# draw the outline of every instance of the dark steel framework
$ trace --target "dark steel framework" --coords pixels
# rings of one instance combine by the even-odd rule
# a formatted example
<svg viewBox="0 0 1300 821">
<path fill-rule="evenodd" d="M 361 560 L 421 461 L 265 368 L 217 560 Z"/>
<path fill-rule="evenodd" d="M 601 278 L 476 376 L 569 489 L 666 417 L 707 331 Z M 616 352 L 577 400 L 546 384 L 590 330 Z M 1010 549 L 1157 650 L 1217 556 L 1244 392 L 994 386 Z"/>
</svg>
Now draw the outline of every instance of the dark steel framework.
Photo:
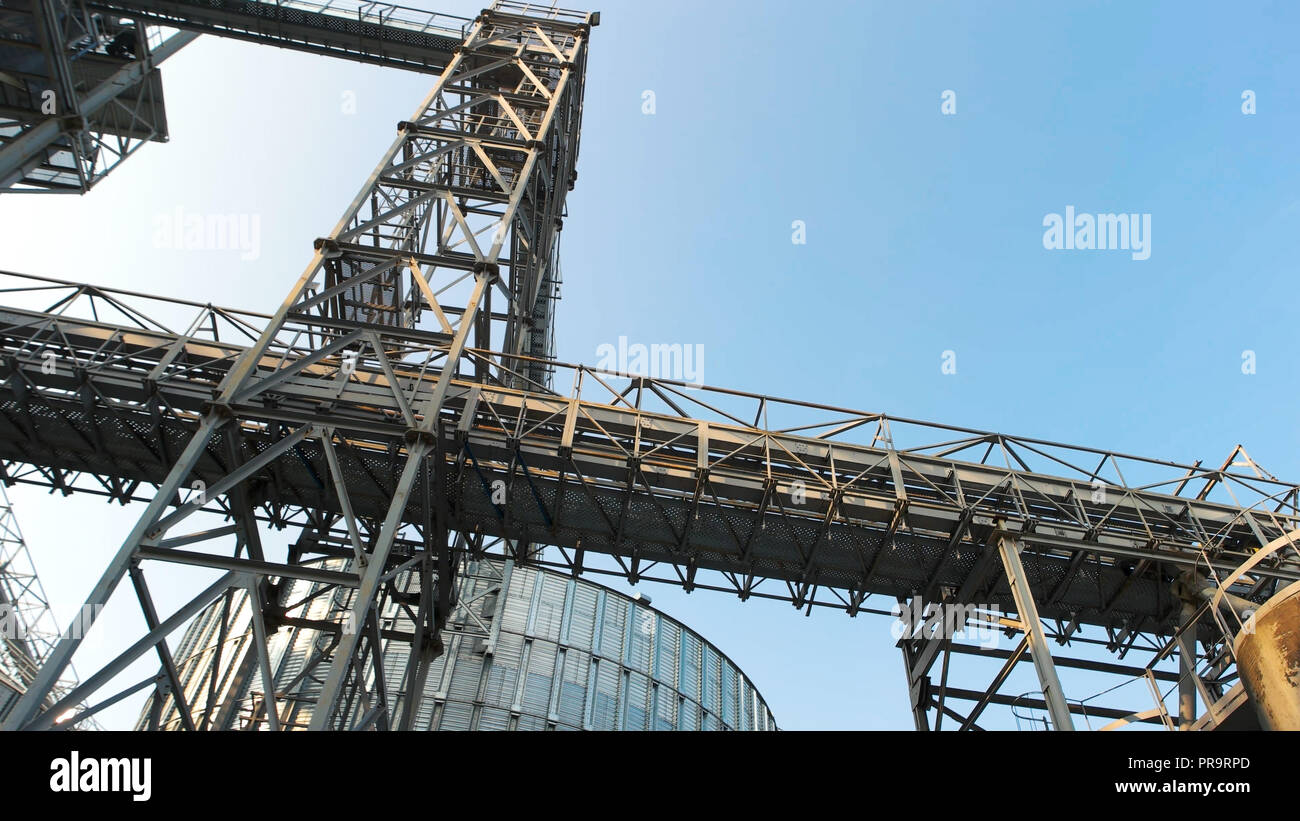
<svg viewBox="0 0 1300 821">
<path fill-rule="evenodd" d="M 92 9 L 81 0 L 9 0 L 0 11 L 0 191 L 38 193 L 84 193 L 148 141 L 167 141 L 167 127 L 160 75 L 157 66 L 198 35 L 183 31 L 164 38 L 161 31 L 128 24 Z"/>
<path fill-rule="evenodd" d="M 412 117 L 330 236 L 316 242 L 317 252 L 288 298 L 204 400 L 192 438 L 174 458 L 157 494 L 90 598 L 104 600 L 128 573 L 145 607 L 149 627 L 162 638 L 232 583 L 255 588 L 261 606 L 270 604 L 267 574 L 232 568 L 211 590 L 171 619 L 159 621 L 138 563 L 146 551 L 235 535 L 235 558 L 265 564 L 247 480 L 282 457 L 295 458 L 317 443 L 326 462 L 310 471 L 316 481 L 329 477 L 338 514 L 310 511 L 314 530 L 326 532 L 341 519 L 359 572 L 355 606 L 334 652 L 312 727 L 333 726 L 341 692 L 352 682 L 365 688 L 366 666 L 380 659 L 375 605 L 399 573 L 417 575 L 418 619 L 405 681 L 419 681 L 439 646 L 438 635 L 452 599 L 455 566 L 445 494 L 443 407 L 453 382 L 464 372 L 486 380 L 491 363 L 466 356 L 470 341 L 519 359 L 549 354 L 558 246 L 565 194 L 573 183 L 590 15 L 556 10 L 533 10 L 502 2 L 475 19 L 428 97 Z M 347 486 L 344 463 L 358 458 L 343 425 L 348 417 L 375 414 L 382 426 L 399 428 L 402 468 L 381 499 L 366 499 Z M 395 416 L 375 406 L 376 396 L 309 400 L 307 414 L 286 428 L 260 410 L 281 406 L 296 383 L 328 368 L 335 386 L 345 389 L 371 365 L 385 375 Z M 80 638 L 64 638 L 9 719 L 10 725 L 49 724 L 54 715 L 37 709 L 55 674 L 67 664 Z M 227 495 L 235 524 L 195 535 L 166 538 L 167 532 L 211 497 Z M 165 511 L 211 447 L 227 455 L 224 474 L 170 514 Z M 531 359 L 506 381 L 548 384 L 551 370 L 543 359 Z M 274 434 L 276 442 L 260 453 L 246 450 L 252 431 L 242 429 L 246 421 Z M 174 661 L 164 642 L 157 645 L 167 689 L 177 691 Z M 362 535 L 358 514 L 364 512 L 375 532 Z M 104 680 L 93 675 L 79 690 L 92 691 Z M 401 384 L 398 369 L 414 378 L 411 391 Z"/>
<path fill-rule="evenodd" d="M 425 474 L 415 476 L 399 514 L 391 505 L 419 440 L 409 436 L 403 407 L 428 407 L 442 373 L 368 354 L 350 369 L 344 352 L 298 369 L 273 397 L 232 407 L 230 419 L 197 450 L 192 436 L 211 423 L 211 398 L 252 348 L 271 317 L 11 274 L 7 292 L 53 298 L 46 311 L 5 310 L 0 325 L 9 395 L 0 404 L 0 455 L 7 480 L 102 495 L 120 501 L 162 499 L 152 517 L 166 527 L 200 506 L 226 521 L 191 534 L 150 536 L 132 547 L 126 565 L 176 562 L 270 579 L 326 579 L 311 563 L 327 557 L 373 555 L 393 514 L 409 525 L 391 544 L 377 596 L 382 601 L 420 581 L 405 574 L 438 556 L 496 555 L 555 568 L 785 600 L 808 610 L 815 606 L 882 614 L 894 600 L 919 593 L 934 601 L 986 602 L 1016 615 L 999 626 L 1021 633 L 1034 606 L 1057 666 L 1098 670 L 1165 687 L 1187 677 L 1124 657 L 1167 658 L 1184 617 L 1170 583 L 1186 570 L 1224 580 L 1263 544 L 1295 530 L 1297 488 L 1271 478 L 1241 454 L 1218 468 L 1173 463 L 735 392 L 646 379 L 620 382 L 615 374 L 549 361 L 565 390 L 507 386 L 527 379 L 499 353 L 466 348 L 465 361 L 492 365 L 487 381 L 476 382 L 469 367 L 447 386 Z M 961 688 L 949 680 L 969 648 L 956 641 L 902 641 L 919 719 L 970 727 L 987 705 L 1046 702 L 998 693 L 1005 671 L 986 689 Z M 1200 609 L 1198 694 L 1206 705 L 1216 704 L 1233 686 L 1232 660 L 1211 613 Z M 1294 547 L 1283 546 L 1232 587 L 1258 602 L 1300 574 Z M 257 557 L 255 521 L 299 532 L 286 563 Z M 450 524 L 452 550 L 428 547 L 424 523 L 442 514 Z M 108 672 L 156 646 L 193 612 L 185 608 Z M 1075 700 L 1069 712 L 1112 720 L 1138 712 Z M 160 515 L 195 479 L 211 490 L 165 517 Z M 263 357 L 265 378 L 306 357 L 305 351 Z M 1032 658 L 1032 633 L 1014 651 L 989 654 L 1012 665 Z M 361 574 L 329 573 L 327 582 L 360 590 Z M 195 612 L 230 585 L 228 577 L 194 601 Z M 1033 599 L 1017 601 L 1009 581 L 1026 578 Z M 1116 655 L 1112 663 L 1070 653 L 1095 647 Z M 1022 546 L 1008 577 L 1003 540 Z M 179 316 L 179 307 L 198 314 L 186 325 L 149 318 Z M 198 455 L 183 477 L 173 468 L 187 450 Z M 240 540 L 233 554 L 213 549 L 221 536 Z M 507 503 L 493 504 L 492 484 L 506 482 Z M 802 505 L 788 493 L 796 481 L 806 485 Z M 263 594 L 265 611 L 274 615 L 282 604 Z M 101 682 L 91 679 L 77 698 L 89 697 Z M 975 704 L 963 715 L 951 707 L 959 699 Z M 940 658 L 945 672 L 932 684 L 930 673 Z M 559 547 L 538 555 L 531 543 Z M 438 575 L 424 569 L 431 592 Z"/>
<path fill-rule="evenodd" d="M 441 73 L 468 32 L 469 19 L 367 0 L 172 0 L 8 0 L 0 10 L 0 191 L 28 193 L 85 193 L 145 143 L 167 141 L 168 133 L 159 64 L 204 33 L 419 72 Z"/>
<path fill-rule="evenodd" d="M 423 72 L 440 73 L 464 39 L 470 19 L 372 0 L 180 0 L 86 0 L 87 6 L 99 12 L 115 14 L 147 25 L 182 29 L 385 66 Z"/>
<path fill-rule="evenodd" d="M 1206 605 L 1190 610 L 1173 588 L 1178 579 L 1227 580 L 1242 599 L 1258 603 L 1300 575 L 1300 554 L 1289 540 L 1300 518 L 1300 487 L 1271 478 L 1239 450 L 1217 469 L 605 371 L 553 360 L 551 334 L 565 193 L 574 183 L 587 41 L 594 16 L 499 2 L 471 23 L 439 79 L 276 313 L 269 316 L 14 274 L 5 275 L 13 308 L 0 310 L 0 462 L 5 480 L 149 504 L 87 601 L 102 604 L 129 575 L 150 631 L 48 711 L 40 704 L 80 642 L 62 640 L 5 727 L 44 728 L 72 704 L 91 703 L 71 724 L 140 689 L 153 688 L 157 705 L 181 692 L 167 637 L 232 587 L 249 590 L 258 607 L 256 671 L 273 697 L 264 634 L 284 624 L 283 581 L 301 579 L 349 589 L 351 609 L 323 628 L 334 636 L 310 727 L 399 727 L 416 711 L 429 661 L 438 655 L 462 560 L 491 556 L 565 570 L 784 600 L 810 613 L 814 606 L 880 614 L 907 597 L 996 607 L 992 623 L 1021 639 L 1014 650 L 983 654 L 1005 662 L 990 685 L 970 690 L 950 681 L 971 647 L 943 638 L 900 640 L 917 728 L 974 727 L 989 703 L 1046 711 L 1046 725 L 1067 730 L 1076 716 L 1193 725 L 1195 710 L 1170 718 L 1161 686 L 1196 692 L 1216 724 L 1235 683 L 1229 626 Z M 1065 696 L 1057 666 L 1147 682 L 1158 707 L 1141 711 Z M 145 569 L 176 563 L 210 569 L 214 582 L 165 619 L 150 598 Z M 105 685 L 149 651 L 159 658 L 160 673 L 112 694 Z M 267 558 L 259 525 L 297 533 L 284 562 Z M 1023 661 L 1033 661 L 1039 693 L 1006 695 L 1000 688 Z M 401 675 L 384 675 L 384 647 L 404 643 Z M 395 635 L 378 616 L 396 607 L 414 627 Z M 181 532 L 199 510 L 217 513 L 220 523 Z M 1182 671 L 1157 667 L 1177 644 Z M 320 569 L 329 558 L 352 560 L 347 571 Z M 1271 543 L 1247 575 L 1233 574 Z"/>
</svg>

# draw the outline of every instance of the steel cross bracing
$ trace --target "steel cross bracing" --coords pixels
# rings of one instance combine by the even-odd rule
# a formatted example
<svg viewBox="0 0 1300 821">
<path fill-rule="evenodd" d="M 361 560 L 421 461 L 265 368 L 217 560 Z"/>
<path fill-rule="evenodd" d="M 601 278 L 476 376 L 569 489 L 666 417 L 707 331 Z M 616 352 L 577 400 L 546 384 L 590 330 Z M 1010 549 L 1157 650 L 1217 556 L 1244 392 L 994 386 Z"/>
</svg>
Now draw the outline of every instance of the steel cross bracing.
<svg viewBox="0 0 1300 821">
<path fill-rule="evenodd" d="M 0 10 L 0 191 L 20 193 L 86 193 L 147 141 L 167 141 L 168 135 L 159 64 L 204 33 L 412 71 L 441 73 L 463 40 L 471 22 L 468 18 L 362 0 L 99 0 L 8 0 Z"/>
<path fill-rule="evenodd" d="M 0 674 L 22 686 L 32 677 L 52 648 L 59 632 L 53 624 L 47 598 L 41 585 L 6 493 L 0 487 L 0 617 Z"/>
<path fill-rule="evenodd" d="M 14 694 L 23 692 L 51 652 L 61 634 L 4 486 L 0 484 L 0 720 L 6 715 Z M 56 685 L 54 694 L 48 698 L 46 706 L 50 706 L 75 686 L 75 675 L 70 674 Z"/>
<path fill-rule="evenodd" d="M 440 73 L 465 35 L 471 21 L 467 18 L 386 3 L 363 0 L 198 0 L 85 0 L 90 8 L 152 25 L 213 34 L 317 54 L 340 57 L 393 68 Z"/>
<path fill-rule="evenodd" d="M 197 618 L 178 651 L 178 666 L 185 689 L 180 698 L 154 699 L 142 714 L 138 729 L 180 729 L 183 724 L 177 705 L 188 704 L 193 722 L 201 728 L 252 729 L 264 726 L 272 713 L 287 727 L 307 728 L 323 682 L 323 673 L 339 637 L 336 614 L 350 608 L 356 588 L 328 580 L 346 576 L 351 567 L 348 559 L 332 558 L 304 565 L 320 571 L 316 578 L 285 579 L 281 597 L 285 604 L 271 651 L 275 685 L 271 698 L 249 678 L 259 663 L 255 635 L 247 627 L 257 612 L 246 590 L 231 589 Z M 389 711 L 377 707 L 391 700 L 396 718 L 391 725 L 401 729 L 435 725 L 436 703 L 418 707 L 411 695 L 423 685 L 403 683 L 404 695 L 391 699 L 383 684 L 400 680 L 420 618 L 418 611 L 421 594 L 413 574 L 406 574 L 405 585 L 380 608 L 379 625 L 383 662 L 377 673 L 358 681 L 342 708 L 358 726 L 381 726 L 390 720 Z M 499 639 L 502 623 L 499 615 L 515 563 L 476 561 L 466 558 L 457 572 L 456 595 L 440 639 L 454 660 L 461 643 L 470 642 L 489 656 Z M 267 712 L 268 703 L 277 703 L 277 709 Z"/>
<path fill-rule="evenodd" d="M 868 596 L 983 602 L 1010 612 L 995 621 L 1027 637 L 1006 662 L 1035 661 L 1055 725 L 1089 706 L 1058 696 L 1043 644 L 1100 645 L 1120 658 L 1136 648 L 1164 654 L 1183 607 L 1170 584 L 1182 572 L 1225 577 L 1264 544 L 1297 527 L 1297 488 L 1233 461 L 1213 469 L 655 379 L 627 378 L 549 359 L 558 229 L 576 155 L 587 34 L 595 16 L 551 11 L 538 19 L 502 2 L 473 22 L 430 96 L 401 134 L 276 314 L 267 316 L 15 275 L 10 300 L 55 296 L 0 313 L 4 390 L 0 404 L 0 458 L 7 480 L 149 503 L 89 600 L 101 604 L 129 574 L 150 631 L 45 714 L 36 701 L 73 657 L 78 640 L 61 641 L 8 727 L 45 727 L 64 707 L 98 697 L 82 718 L 140 689 L 152 688 L 154 709 L 175 704 L 183 726 L 195 726 L 166 637 L 233 588 L 249 591 L 258 652 L 245 655 L 239 671 L 276 695 L 266 638 L 291 618 L 283 587 L 295 578 L 347 590 L 347 617 L 334 619 L 308 726 L 392 727 L 418 710 L 419 682 L 451 612 L 462 559 L 494 550 L 519 561 L 789 601 L 800 607 L 883 613 Z M 902 641 L 918 727 L 952 714 L 971 727 L 987 703 L 1026 702 L 991 689 L 976 693 L 948 685 L 951 642 Z M 165 619 L 153 606 L 144 571 L 178 563 L 221 572 L 211 585 Z M 1232 586 L 1255 602 L 1300 573 L 1293 547 L 1270 556 Z M 1214 631 L 1199 631 L 1207 691 L 1230 683 L 1231 663 Z M 117 675 L 149 651 L 160 659 L 159 673 L 115 693 Z M 267 556 L 260 525 L 297 532 L 284 562 Z M 176 526 L 201 509 L 225 521 L 182 534 Z M 404 648 L 400 676 L 383 675 L 394 637 Z M 394 636 L 387 620 L 403 606 L 412 628 Z M 936 693 L 928 676 L 941 651 L 944 669 Z M 961 717 L 948 704 L 965 696 L 976 705 Z M 264 721 L 278 727 L 282 711 L 269 709 Z"/>
<path fill-rule="evenodd" d="M 636 550 L 601 550 L 657 562 L 668 547 L 700 538 L 699 547 L 715 546 L 724 569 L 738 570 L 729 554 L 746 544 L 754 561 L 788 559 L 788 532 L 714 529 L 686 533 L 659 513 L 656 503 L 739 510 L 747 501 L 772 524 L 800 516 L 821 522 L 832 499 L 838 506 L 825 529 L 838 536 L 839 520 L 871 522 L 898 542 L 926 533 L 944 537 L 939 555 L 957 559 L 963 544 L 984 544 L 970 534 L 999 517 L 1033 523 L 1019 539 L 1044 548 L 1084 547 L 1123 562 L 1155 559 L 1172 567 L 1230 569 L 1249 556 L 1258 538 L 1268 541 L 1295 524 L 1295 487 L 1255 473 L 1172 463 L 746 394 L 646 378 L 621 389 L 609 373 L 552 362 L 575 387 L 565 396 L 535 385 L 522 389 L 502 386 L 525 378 L 501 364 L 501 355 L 469 348 L 467 358 L 492 368 L 488 384 L 454 378 L 443 405 L 446 444 L 472 452 L 447 457 L 486 472 L 517 458 L 514 482 L 594 484 L 626 489 L 628 462 L 636 462 L 632 497 L 644 493 L 650 518 L 621 541 Z M 153 429 L 167 422 L 170 409 L 179 429 L 192 421 L 267 318 L 212 308 L 187 331 L 153 330 L 121 292 L 67 284 L 61 314 L 7 309 L 0 315 L 8 384 L 23 403 L 49 402 L 52 411 L 33 416 L 31 434 L 19 439 L 17 427 L 1 445 L 18 461 L 50 466 L 64 453 L 62 471 L 44 470 L 40 483 L 72 488 L 79 472 L 104 477 L 100 492 L 126 500 L 128 482 L 155 482 L 168 465 L 128 428 L 81 426 L 98 413 L 140 414 Z M 312 421 L 326 402 L 331 425 L 360 438 L 401 438 L 406 429 L 405 410 L 427 404 L 442 374 L 398 362 L 361 362 L 349 372 L 345 353 L 299 369 L 270 399 L 236 403 L 231 410 L 288 425 Z M 834 589 L 855 590 L 862 571 L 848 545 L 821 550 L 804 537 L 803 548 Z M 70 317 L 73 293 L 99 301 L 101 317 L 114 302 L 141 320 L 141 327 Z M 1161 620 L 1160 585 L 1143 589 L 1141 577 L 1126 584 L 1123 613 Z M 885 432 L 901 428 L 951 435 L 938 443 L 890 449 Z M 386 493 L 376 483 L 351 493 L 356 511 L 383 509 Z M 280 481 L 301 499 L 318 488 L 304 465 Z M 808 411 L 806 424 L 784 428 L 762 426 L 762 415 Z M 535 500 L 520 507 L 514 527 L 546 526 Z M 1130 468 L 1135 472 L 1164 471 L 1168 478 L 1136 486 L 1121 481 Z M 905 593 L 919 580 L 934 589 L 960 580 L 913 572 Z M 76 420 L 52 410 L 69 400 L 85 406 Z M 789 489 L 797 480 L 806 483 L 806 505 L 792 504 Z M 1290 580 L 1300 577 L 1281 560 L 1268 578 Z M 722 409 L 738 398 L 753 405 L 749 416 Z M 607 525 L 571 536 L 616 538 Z M 379 449 L 392 472 L 402 463 L 386 444 Z M 546 508 L 558 534 L 564 532 L 564 512 Z M 62 437 L 37 455 L 45 429 Z M 41 370 L 47 361 L 78 363 L 50 373 Z M 345 468 L 367 461 L 357 452 L 339 462 Z M 490 506 L 463 514 L 498 519 Z M 57 281 L 22 277 L 42 289 Z M 810 580 L 786 593 L 823 586 Z M 85 383 L 76 396 L 65 396 L 81 379 Z M 1236 503 L 1210 500 L 1213 490 Z M 706 481 L 697 505 L 696 483 Z M 863 443 L 845 442 L 857 431 Z"/>
<path fill-rule="evenodd" d="M 520 358 L 474 349 L 462 353 L 488 377 L 443 379 L 442 371 L 396 357 L 379 360 L 371 349 L 350 365 L 346 349 L 311 361 L 307 349 L 263 352 L 261 374 L 291 372 L 272 395 L 240 398 L 229 406 L 232 420 L 189 457 L 192 466 L 179 480 L 173 465 L 196 429 L 212 426 L 209 402 L 273 318 L 13 275 L 52 305 L 47 311 L 6 310 L 0 317 L 6 383 L 0 456 L 10 479 L 131 500 L 200 480 L 213 491 L 206 507 L 239 521 L 239 506 L 218 491 L 239 464 L 244 518 L 302 530 L 289 564 L 186 549 L 202 537 L 229 533 L 235 524 L 188 536 L 145 540 L 131 553 L 134 562 L 175 562 L 286 579 L 318 579 L 306 562 L 351 556 L 397 529 L 383 519 L 412 524 L 412 535 L 394 538 L 384 568 L 427 560 L 424 493 L 441 495 L 449 528 L 465 535 L 470 550 L 493 546 L 511 556 L 519 544 L 544 543 L 562 548 L 540 564 L 788 601 L 871 613 L 867 595 L 980 601 L 1021 613 L 1001 574 L 997 539 L 1014 538 L 1050 640 L 1089 643 L 1088 625 L 1105 633 L 1102 643 L 1122 656 L 1136 647 L 1159 651 L 1179 624 L 1180 604 L 1169 583 L 1182 570 L 1225 576 L 1264 543 L 1297 527 L 1297 487 L 1271 478 L 1248 461 L 1216 468 L 1167 462 L 661 380 L 622 380 L 596 369 L 552 363 L 569 388 L 562 393 L 528 382 Z M 1300 562 L 1294 551 L 1275 555 L 1235 589 L 1260 602 L 1280 583 L 1300 577 Z M 952 643 L 906 642 L 921 714 L 942 698 L 922 682 L 938 655 L 963 652 Z M 444 467 L 416 475 L 396 510 L 391 503 L 423 451 Z M 171 331 L 150 317 L 180 309 L 199 310 L 193 322 Z M 943 698 L 1006 704 L 1011 697 L 950 687 Z M 1207 664 L 1223 667 L 1222 649 L 1206 631 Z M 363 576 L 331 575 L 331 582 L 360 589 Z M 507 504 L 493 505 L 492 482 L 507 485 Z M 1093 707 L 1090 715 L 1118 719 L 1123 711 Z M 432 431 L 433 443 L 407 436 L 411 428 Z M 806 492 L 798 504 L 789 492 L 798 481 Z M 431 400 L 444 395 L 432 426 Z"/>
<path fill-rule="evenodd" d="M 176 33 L 164 39 L 160 29 L 126 26 L 87 7 L 83 0 L 13 0 L 0 9 L 0 191 L 84 193 L 148 141 L 166 141 L 167 127 L 158 65 L 198 36 L 189 32 Z"/>
<path fill-rule="evenodd" d="M 352 722 L 352 714 L 339 708 L 371 670 L 382 668 L 378 613 L 396 574 L 415 573 L 424 599 L 404 681 L 417 681 L 438 649 L 438 634 L 453 598 L 456 561 L 452 554 L 441 410 L 462 371 L 484 380 L 492 363 L 466 355 L 471 340 L 513 356 L 549 353 L 557 247 L 565 194 L 573 182 L 590 14 L 525 7 L 501 1 L 475 19 L 430 94 L 408 123 L 329 237 L 317 241 L 315 256 L 279 310 L 220 377 L 199 410 L 200 418 L 146 510 L 89 598 L 104 601 L 129 572 L 151 633 L 65 699 L 71 704 L 97 689 L 150 647 L 157 652 L 163 672 L 128 689 L 155 687 L 155 704 L 180 694 L 176 665 L 164 638 L 232 585 L 245 587 L 265 612 L 275 605 L 267 568 L 248 480 L 319 443 L 326 477 L 358 570 L 355 602 L 329 664 L 311 726 L 318 729 Z M 265 422 L 243 414 L 247 408 L 277 404 L 300 381 L 328 367 L 344 389 L 357 370 L 371 363 L 388 378 L 403 450 L 401 469 L 378 506 L 348 486 L 356 457 L 352 442 L 337 430 L 353 398 L 343 396 L 335 407 L 315 402 L 309 416 L 285 431 L 274 421 L 266 428 L 277 440 L 261 454 L 246 451 Z M 159 618 L 139 562 L 149 551 L 234 536 L 234 567 L 169 619 Z M 5 726 L 49 726 L 52 717 L 39 711 L 41 699 L 77 648 L 80 637 L 61 640 Z M 168 531 L 211 498 L 224 498 L 235 524 L 198 534 L 167 537 Z M 222 476 L 170 513 L 165 510 L 214 446 L 227 459 Z M 545 360 L 526 357 L 508 381 L 546 385 L 551 369 Z M 413 510 L 417 510 L 418 556 L 393 553 Z M 412 376 L 429 391 L 400 391 L 398 371 Z M 268 693 L 274 689 L 263 640 L 259 667 Z M 330 530 L 325 508 L 314 509 L 318 530 Z M 375 726 L 389 727 L 391 709 L 383 704 Z M 253 620 L 260 639 L 265 639 L 266 618 Z M 177 349 L 162 370 L 189 356 Z M 279 724 L 276 711 L 267 711 L 270 726 Z M 362 533 L 362 517 L 378 533 Z"/>
</svg>

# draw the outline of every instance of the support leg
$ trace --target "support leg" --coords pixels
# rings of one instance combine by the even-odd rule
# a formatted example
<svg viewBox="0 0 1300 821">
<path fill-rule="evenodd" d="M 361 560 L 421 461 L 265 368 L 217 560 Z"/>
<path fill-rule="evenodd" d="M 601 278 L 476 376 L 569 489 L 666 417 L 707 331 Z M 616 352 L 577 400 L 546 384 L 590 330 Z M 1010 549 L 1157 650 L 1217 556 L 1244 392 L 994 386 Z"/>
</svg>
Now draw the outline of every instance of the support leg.
<svg viewBox="0 0 1300 821">
<path fill-rule="evenodd" d="M 1046 638 L 1043 632 L 1036 605 L 1020 557 L 1021 544 L 1018 539 L 1008 535 L 997 536 L 999 550 L 1007 575 L 1020 618 L 1024 625 L 1032 660 L 1043 691 L 1053 729 L 1060 731 L 1073 730 L 1073 724 Z"/>
</svg>

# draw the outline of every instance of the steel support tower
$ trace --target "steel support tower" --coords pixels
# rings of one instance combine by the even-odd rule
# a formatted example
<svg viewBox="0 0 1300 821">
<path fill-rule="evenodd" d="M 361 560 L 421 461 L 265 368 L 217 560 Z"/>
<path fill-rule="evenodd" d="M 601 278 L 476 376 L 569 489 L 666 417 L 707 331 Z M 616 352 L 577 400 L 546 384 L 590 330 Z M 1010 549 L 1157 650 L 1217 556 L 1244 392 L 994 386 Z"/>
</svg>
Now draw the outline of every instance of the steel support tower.
<svg viewBox="0 0 1300 821">
<path fill-rule="evenodd" d="M 557 244 L 566 193 L 573 183 L 590 15 L 555 11 L 521 16 L 502 2 L 475 20 L 439 78 L 330 235 L 317 241 L 315 255 L 277 313 L 225 375 L 155 497 L 90 597 L 101 602 L 130 574 L 157 640 L 177 625 L 157 620 L 140 566 L 140 550 L 177 545 L 167 534 L 212 496 L 228 498 L 233 525 L 180 539 L 186 544 L 234 534 L 236 561 L 265 562 L 246 480 L 283 457 L 298 458 L 306 441 L 319 442 L 329 467 L 319 477 L 330 482 L 339 511 L 309 513 L 323 533 L 342 520 L 359 574 L 355 605 L 338 640 L 311 727 L 335 727 L 334 707 L 349 686 L 366 687 L 366 667 L 382 661 L 377 609 L 398 574 L 414 575 L 417 616 L 405 681 L 418 682 L 439 646 L 438 635 L 451 603 L 455 569 L 445 497 L 443 406 L 452 383 L 464 370 L 484 380 L 489 366 L 465 356 L 471 342 L 513 358 L 549 355 Z M 375 533 L 364 532 L 353 510 L 340 452 L 353 447 L 339 428 L 350 408 L 367 416 L 375 410 L 372 401 L 323 397 L 291 422 L 261 411 L 279 406 L 287 386 L 324 368 L 337 372 L 337 387 L 346 387 L 362 362 L 391 375 L 386 389 L 399 411 L 374 418 L 401 427 L 402 463 Z M 80 639 L 62 640 L 9 720 L 14 725 L 43 721 L 35 709 L 71 657 Z M 274 606 L 268 574 L 233 568 L 186 609 L 187 618 L 233 584 L 248 586 L 264 611 Z M 226 471 L 175 511 L 166 510 L 212 447 L 227 455 Z M 396 366 L 436 375 L 427 396 L 406 390 L 393 372 Z M 547 385 L 548 365 L 535 358 L 506 381 Z M 248 427 L 274 431 L 275 444 L 260 453 L 245 452 L 242 440 Z M 168 690 L 178 693 L 175 665 L 164 643 L 157 644 Z M 383 699 L 383 677 L 379 677 L 376 725 L 385 729 L 398 715 Z M 415 546 L 395 553 L 396 540 L 409 525 Z M 269 677 L 269 663 L 263 651 L 260 672 Z"/>
<path fill-rule="evenodd" d="M 211 675 L 260 678 L 267 725 L 280 721 L 265 637 L 305 619 L 326 634 L 310 728 L 408 727 L 456 598 L 458 567 L 482 556 L 757 598 L 882 615 L 908 599 L 978 608 L 965 614 L 1018 638 L 1013 649 L 986 652 L 924 632 L 899 639 L 917 729 L 975 728 L 988 705 L 1005 705 L 1055 729 L 1144 721 L 1172 727 L 1229 726 L 1241 698 L 1231 641 L 1248 609 L 1300 578 L 1300 487 L 1269 476 L 1239 449 L 1220 468 L 1178 463 L 773 397 L 606 372 L 552 358 L 552 329 L 565 194 L 574 183 L 587 44 L 596 16 L 499 2 L 469 23 L 427 99 L 415 113 L 272 316 L 12 274 L 3 274 L 11 307 L 0 309 L 0 466 L 11 481 L 148 503 L 86 604 L 103 604 L 128 576 L 149 630 L 44 714 L 38 708 L 77 649 L 79 638 L 61 640 L 5 727 L 44 729 L 61 710 L 88 703 L 72 724 L 143 688 L 188 718 L 168 637 L 233 588 L 249 591 L 258 648 L 240 668 Z M 159 613 L 149 592 L 148 573 L 175 564 L 206 569 L 212 581 L 172 614 Z M 1117 676 L 1151 693 L 1143 707 L 1068 692 L 1073 672 Z M 347 593 L 324 618 L 284 596 L 292 579 Z M 109 686 L 130 663 L 150 652 L 159 658 L 159 674 L 125 687 Z M 961 686 L 962 662 L 977 654 L 1001 664 L 979 687 Z M 284 562 L 267 555 L 263 526 L 295 535 Z M 1032 663 L 1037 685 L 1030 693 L 1001 691 L 1021 663 Z"/>
<path fill-rule="evenodd" d="M 62 634 L 52 611 L 4 484 L 0 482 L 0 721 L 5 717 L 36 676 Z M 75 672 L 69 669 L 46 698 L 41 709 L 49 709 L 76 685 Z M 78 615 L 68 629 L 77 631 L 83 625 Z"/>
</svg>

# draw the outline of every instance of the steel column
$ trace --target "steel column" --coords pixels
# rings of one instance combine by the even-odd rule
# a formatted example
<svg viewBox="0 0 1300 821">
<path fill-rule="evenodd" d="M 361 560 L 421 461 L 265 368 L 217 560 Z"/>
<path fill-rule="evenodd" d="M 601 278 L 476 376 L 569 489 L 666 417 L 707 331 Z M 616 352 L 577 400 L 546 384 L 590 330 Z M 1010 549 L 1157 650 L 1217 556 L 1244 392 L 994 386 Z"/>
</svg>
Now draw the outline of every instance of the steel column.
<svg viewBox="0 0 1300 821">
<path fill-rule="evenodd" d="M 1029 651 L 1042 688 L 1053 728 L 1059 731 L 1074 730 L 1069 708 L 1064 697 L 1048 643 L 1044 635 L 1037 608 L 1020 556 L 1021 548 L 1019 540 L 1013 536 L 1002 534 L 997 537 L 998 547 L 1020 618 L 1023 624 Z"/>
</svg>

